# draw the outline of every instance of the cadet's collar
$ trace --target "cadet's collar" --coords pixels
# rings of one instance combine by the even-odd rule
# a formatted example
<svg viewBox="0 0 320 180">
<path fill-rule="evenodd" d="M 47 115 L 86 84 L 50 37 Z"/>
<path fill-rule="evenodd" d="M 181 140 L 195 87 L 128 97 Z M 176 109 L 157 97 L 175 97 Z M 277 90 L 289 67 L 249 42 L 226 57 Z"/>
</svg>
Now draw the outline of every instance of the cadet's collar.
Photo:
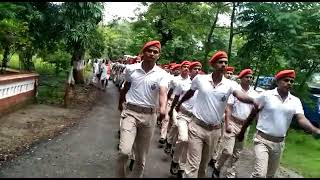
<svg viewBox="0 0 320 180">
<path fill-rule="evenodd" d="M 208 74 L 207 76 L 210 82 L 213 82 L 212 76 L 212 72 L 211 74 Z M 219 84 L 222 83 L 224 83 L 227 79 L 227 77 L 226 79 L 223 75 L 222 78 Z"/>
<path fill-rule="evenodd" d="M 281 97 L 279 93 L 278 92 L 277 88 L 276 88 L 272 90 L 272 94 L 276 96 Z M 288 99 L 290 100 L 292 97 L 292 95 L 291 94 L 289 90 L 287 98 Z"/>
<path fill-rule="evenodd" d="M 153 67 L 148 73 L 153 72 L 158 70 L 156 69 L 160 69 L 159 68 L 155 63 Z M 141 71 L 145 72 L 143 68 L 142 67 L 142 62 L 143 62 L 142 60 L 139 64 L 138 62 L 138 69 L 143 70 Z"/>
</svg>

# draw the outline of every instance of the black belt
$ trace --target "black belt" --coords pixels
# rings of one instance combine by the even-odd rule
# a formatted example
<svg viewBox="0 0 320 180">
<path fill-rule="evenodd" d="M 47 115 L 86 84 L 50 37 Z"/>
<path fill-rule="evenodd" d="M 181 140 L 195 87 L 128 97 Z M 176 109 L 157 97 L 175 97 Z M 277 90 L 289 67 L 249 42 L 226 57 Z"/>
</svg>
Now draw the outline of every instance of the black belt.
<svg viewBox="0 0 320 180">
<path fill-rule="evenodd" d="M 180 109 L 181 113 L 184 113 L 182 114 L 189 116 L 187 117 L 192 117 L 193 115 L 193 113 L 189 111 L 188 112 L 185 108 L 181 107 Z"/>
<path fill-rule="evenodd" d="M 257 134 L 267 140 L 274 142 L 280 142 L 284 141 L 284 137 L 277 137 L 269 135 L 259 130 L 257 130 Z"/>
<path fill-rule="evenodd" d="M 220 129 L 222 126 L 221 122 L 220 124 L 212 125 L 208 124 L 194 116 L 193 117 L 193 121 L 198 125 L 206 129 L 212 131 L 210 130 Z"/>
<path fill-rule="evenodd" d="M 128 103 L 129 104 L 126 104 L 127 109 L 140 113 L 144 113 L 151 114 L 156 112 L 156 108 L 144 107 L 141 106 Z"/>
</svg>

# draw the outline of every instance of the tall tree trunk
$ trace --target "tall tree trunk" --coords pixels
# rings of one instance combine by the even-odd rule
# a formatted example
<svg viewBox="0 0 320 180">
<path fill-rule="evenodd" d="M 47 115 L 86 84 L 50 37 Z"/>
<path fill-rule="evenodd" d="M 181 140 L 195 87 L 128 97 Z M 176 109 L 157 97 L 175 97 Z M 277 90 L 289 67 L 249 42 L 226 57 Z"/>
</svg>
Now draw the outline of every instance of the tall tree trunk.
<svg viewBox="0 0 320 180">
<path fill-rule="evenodd" d="M 204 48 L 205 52 L 203 60 L 203 62 L 206 62 L 207 61 L 207 57 L 210 51 L 210 46 L 213 33 L 213 32 L 216 27 L 217 22 L 218 20 L 218 16 L 220 12 L 220 8 L 221 8 L 219 4 L 218 3 L 218 7 L 214 17 L 214 20 L 212 24 L 209 32 L 207 36 L 207 38 L 204 44 Z"/>
<path fill-rule="evenodd" d="M 232 2 L 233 6 L 231 17 L 230 28 L 229 44 L 228 45 L 228 58 L 230 61 L 231 57 L 231 53 L 233 38 L 234 35 L 233 32 L 234 29 L 233 28 L 234 18 L 235 16 L 236 2 Z"/>
<path fill-rule="evenodd" d="M 19 60 L 22 64 L 24 70 L 29 71 L 29 72 L 35 70 L 34 63 L 32 61 L 32 57 L 34 53 L 33 50 L 28 48 L 28 49 L 25 50 L 19 53 Z"/>
<path fill-rule="evenodd" d="M 4 51 L 2 62 L 1 69 L 1 74 L 4 74 L 7 66 L 7 64 L 9 60 L 10 50 L 9 46 L 5 46 Z"/>
<path fill-rule="evenodd" d="M 84 80 L 83 71 L 84 67 L 83 64 L 83 60 L 85 52 L 85 49 L 79 44 L 81 43 L 77 43 L 74 47 L 74 50 L 72 55 L 71 66 L 73 66 L 73 75 L 75 82 L 75 84 L 84 84 Z"/>
</svg>

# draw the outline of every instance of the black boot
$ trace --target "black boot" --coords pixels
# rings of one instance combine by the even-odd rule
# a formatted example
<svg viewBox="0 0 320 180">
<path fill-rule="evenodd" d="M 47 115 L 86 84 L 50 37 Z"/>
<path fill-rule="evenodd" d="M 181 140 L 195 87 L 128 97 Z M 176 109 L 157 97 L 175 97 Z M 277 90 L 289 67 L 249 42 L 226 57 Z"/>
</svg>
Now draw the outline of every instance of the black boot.
<svg viewBox="0 0 320 180">
<path fill-rule="evenodd" d="M 130 159 L 129 170 L 132 171 L 135 159 L 134 161 L 134 159 Z"/>
<path fill-rule="evenodd" d="M 217 169 L 214 165 L 213 169 L 212 178 L 220 178 L 220 171 L 218 170 Z"/>
<path fill-rule="evenodd" d="M 173 160 L 171 163 L 170 169 L 170 173 L 173 175 L 177 175 L 179 168 L 179 163 L 175 163 Z"/>
<path fill-rule="evenodd" d="M 164 151 L 166 154 L 170 154 L 172 149 L 172 144 L 171 144 L 167 142 L 166 145 L 166 146 L 164 150 Z"/>
<path fill-rule="evenodd" d="M 209 163 L 208 164 L 209 166 L 213 168 L 215 165 L 216 160 L 215 159 L 211 159 Z"/>
<path fill-rule="evenodd" d="M 160 138 L 159 143 L 162 145 L 164 145 L 166 141 L 164 138 Z"/>
<path fill-rule="evenodd" d="M 177 177 L 178 178 L 183 178 L 184 170 L 178 170 Z"/>
</svg>

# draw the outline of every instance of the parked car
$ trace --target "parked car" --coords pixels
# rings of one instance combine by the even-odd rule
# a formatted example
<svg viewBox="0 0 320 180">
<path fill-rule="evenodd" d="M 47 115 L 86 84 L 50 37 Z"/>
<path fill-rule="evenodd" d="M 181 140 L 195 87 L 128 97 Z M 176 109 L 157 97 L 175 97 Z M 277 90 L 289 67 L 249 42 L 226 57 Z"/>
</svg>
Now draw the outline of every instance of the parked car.
<svg viewBox="0 0 320 180">
<path fill-rule="evenodd" d="M 319 128 L 320 126 L 320 87 L 310 87 L 310 93 L 311 93 L 310 97 L 312 101 L 313 101 L 315 105 L 313 107 L 309 107 L 303 100 L 302 102 L 303 107 L 305 114 L 305 115 L 313 125 Z"/>
</svg>

